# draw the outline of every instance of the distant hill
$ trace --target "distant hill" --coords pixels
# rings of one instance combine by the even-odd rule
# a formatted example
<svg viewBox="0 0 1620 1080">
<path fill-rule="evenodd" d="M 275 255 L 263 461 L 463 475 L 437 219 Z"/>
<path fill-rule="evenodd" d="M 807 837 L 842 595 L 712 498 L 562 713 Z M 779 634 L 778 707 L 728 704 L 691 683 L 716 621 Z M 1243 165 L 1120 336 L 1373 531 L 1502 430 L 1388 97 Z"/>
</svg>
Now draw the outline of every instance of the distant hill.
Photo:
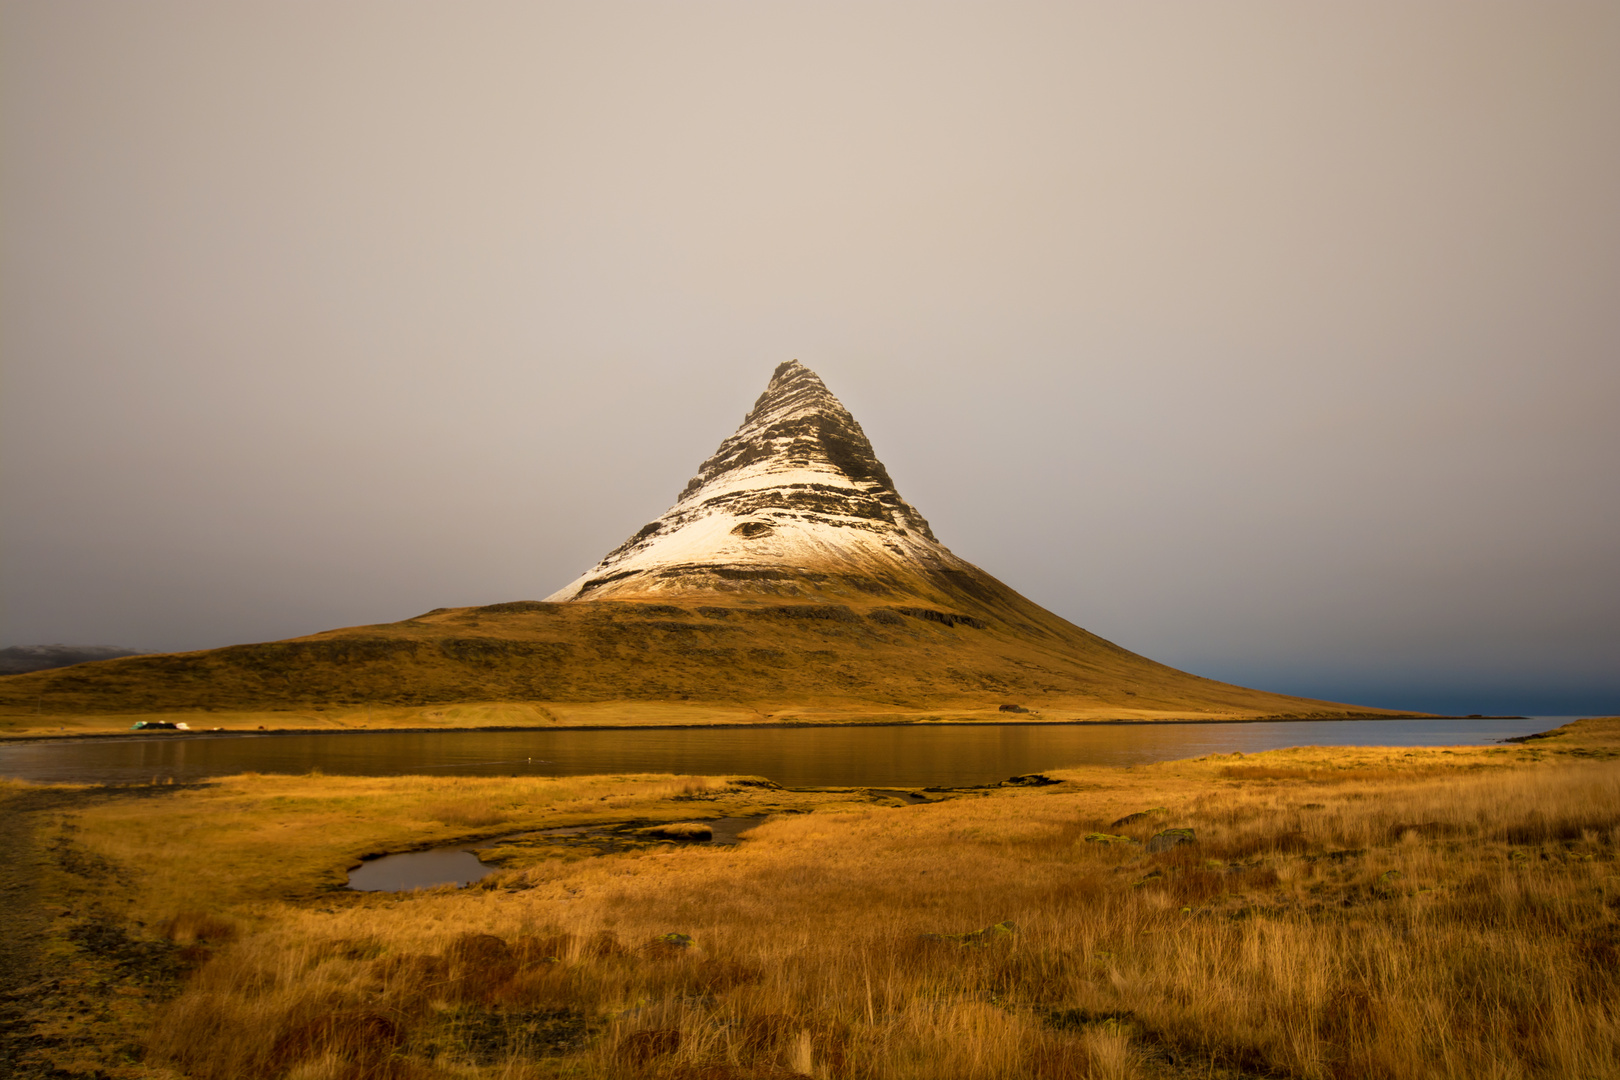
<svg viewBox="0 0 1620 1080">
<path fill-rule="evenodd" d="M 0 649 L 0 675 L 9 675 L 65 667 L 82 663 L 142 655 L 139 651 L 125 648 L 105 646 L 75 646 L 53 644 L 49 645 L 14 646 Z"/>
<path fill-rule="evenodd" d="M 792 710 L 845 719 L 953 717 L 1045 720 L 1389 716 L 1387 711 L 1292 697 L 1220 683 L 1165 666 L 1100 638 L 1034 603 L 940 544 L 922 515 L 900 496 L 860 426 L 812 372 L 795 362 L 781 365 L 741 426 L 700 469 L 671 508 L 549 599 L 436 611 L 397 623 L 337 630 L 293 640 L 156 656 L 0 679 L 0 710 L 139 712 L 507 702 L 549 703 L 668 702 L 744 706 L 764 717 Z"/>
</svg>

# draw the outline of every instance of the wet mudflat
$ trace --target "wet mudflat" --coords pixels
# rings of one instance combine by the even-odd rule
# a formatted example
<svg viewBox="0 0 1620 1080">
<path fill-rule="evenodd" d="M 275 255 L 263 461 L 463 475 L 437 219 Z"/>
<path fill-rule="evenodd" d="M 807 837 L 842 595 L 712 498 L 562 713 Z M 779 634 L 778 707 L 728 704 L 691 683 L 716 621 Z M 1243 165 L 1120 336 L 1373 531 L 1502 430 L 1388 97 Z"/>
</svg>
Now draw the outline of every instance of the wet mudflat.
<svg viewBox="0 0 1620 1080">
<path fill-rule="evenodd" d="M 1127 765 L 1237 751 L 1249 753 L 1292 746 L 1422 746 L 1477 745 L 1557 727 L 1569 717 L 1513 719 L 1258 722 L 1207 724 L 860 726 L 785 728 L 696 728 L 346 733 L 216 737 L 163 734 L 117 739 L 28 743 L 0 746 L 0 776 L 43 782 L 128 783 L 158 779 L 193 780 L 247 772 L 306 773 L 316 769 L 340 775 L 565 776 L 658 773 L 765 776 L 786 786 L 924 787 L 987 784 L 1012 775 L 1088 765 Z"/>
</svg>

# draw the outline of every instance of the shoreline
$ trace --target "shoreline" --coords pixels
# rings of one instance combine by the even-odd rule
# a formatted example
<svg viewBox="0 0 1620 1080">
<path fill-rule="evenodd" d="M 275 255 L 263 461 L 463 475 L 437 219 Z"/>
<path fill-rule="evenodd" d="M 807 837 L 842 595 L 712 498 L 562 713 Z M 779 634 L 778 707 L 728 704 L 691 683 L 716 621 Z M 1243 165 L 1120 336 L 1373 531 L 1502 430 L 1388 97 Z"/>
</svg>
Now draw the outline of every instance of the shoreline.
<svg viewBox="0 0 1620 1080">
<path fill-rule="evenodd" d="M 1381 713 L 1330 717 L 1284 716 L 1148 720 L 1128 719 L 1086 720 L 996 720 L 990 721 L 902 720 L 826 722 L 804 721 L 777 721 L 753 723 L 518 725 L 488 725 L 453 727 L 283 728 L 256 730 L 225 730 L 76 732 L 53 735 L 0 736 L 0 746 L 80 741 L 149 739 L 188 740 L 207 738 L 265 738 L 314 735 L 437 734 L 512 732 L 691 730 L 726 729 L 770 729 L 906 727 L 977 727 L 1154 726 L 1321 722 L 1332 723 L 1428 720 L 1462 721 L 1475 720 L 1523 720 L 1531 717 L 1516 715 L 1484 715 L 1450 716 L 1416 713 L 1390 715 Z"/>
</svg>

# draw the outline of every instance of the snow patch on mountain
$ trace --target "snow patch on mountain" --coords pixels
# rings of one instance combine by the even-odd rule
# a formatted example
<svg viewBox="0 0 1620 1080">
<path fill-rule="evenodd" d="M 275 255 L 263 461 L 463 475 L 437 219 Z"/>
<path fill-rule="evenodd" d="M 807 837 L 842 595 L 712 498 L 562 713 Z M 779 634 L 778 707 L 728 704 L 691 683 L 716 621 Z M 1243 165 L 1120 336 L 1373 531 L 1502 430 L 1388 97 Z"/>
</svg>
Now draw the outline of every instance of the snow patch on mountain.
<svg viewBox="0 0 1620 1080">
<path fill-rule="evenodd" d="M 972 568 L 936 541 L 925 519 L 899 495 L 858 423 L 815 374 L 795 360 L 778 366 L 767 388 L 738 429 L 703 465 L 670 509 L 548 600 L 569 601 L 688 591 L 694 588 L 740 588 L 736 583 L 797 574 L 833 574 L 883 579 L 899 569 Z"/>
</svg>

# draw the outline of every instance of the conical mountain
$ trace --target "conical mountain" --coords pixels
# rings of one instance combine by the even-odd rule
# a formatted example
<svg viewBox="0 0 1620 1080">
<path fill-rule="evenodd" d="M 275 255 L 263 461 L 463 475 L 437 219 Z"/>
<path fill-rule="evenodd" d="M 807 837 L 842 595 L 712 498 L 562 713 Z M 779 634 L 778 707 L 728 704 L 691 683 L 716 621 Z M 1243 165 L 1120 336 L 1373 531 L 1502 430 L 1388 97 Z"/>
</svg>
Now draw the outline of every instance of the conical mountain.
<svg viewBox="0 0 1620 1080">
<path fill-rule="evenodd" d="M 488 723 L 750 723 L 764 721 L 989 720 L 1014 712 L 1045 720 L 1391 716 L 1389 712 L 1253 691 L 1181 672 L 1116 646 L 1058 617 L 949 551 L 895 487 L 860 426 L 815 374 L 795 361 L 781 365 L 741 425 L 702 466 L 671 508 L 546 601 L 517 601 L 475 608 L 440 609 L 402 622 L 330 631 L 299 639 L 164 656 L 134 657 L 0 679 L 0 718 L 81 713 L 213 713 L 244 713 L 373 716 L 379 706 L 390 724 L 431 724 L 455 718 Z"/>
<path fill-rule="evenodd" d="M 596 567 L 547 599 L 554 601 L 668 597 L 712 592 L 767 595 L 840 594 L 884 595 L 902 587 L 914 574 L 973 570 L 936 541 L 926 520 L 900 496 L 859 424 L 813 372 L 794 360 L 777 367 L 769 385 L 740 426 L 700 468 L 671 508 L 605 557 Z"/>
</svg>

